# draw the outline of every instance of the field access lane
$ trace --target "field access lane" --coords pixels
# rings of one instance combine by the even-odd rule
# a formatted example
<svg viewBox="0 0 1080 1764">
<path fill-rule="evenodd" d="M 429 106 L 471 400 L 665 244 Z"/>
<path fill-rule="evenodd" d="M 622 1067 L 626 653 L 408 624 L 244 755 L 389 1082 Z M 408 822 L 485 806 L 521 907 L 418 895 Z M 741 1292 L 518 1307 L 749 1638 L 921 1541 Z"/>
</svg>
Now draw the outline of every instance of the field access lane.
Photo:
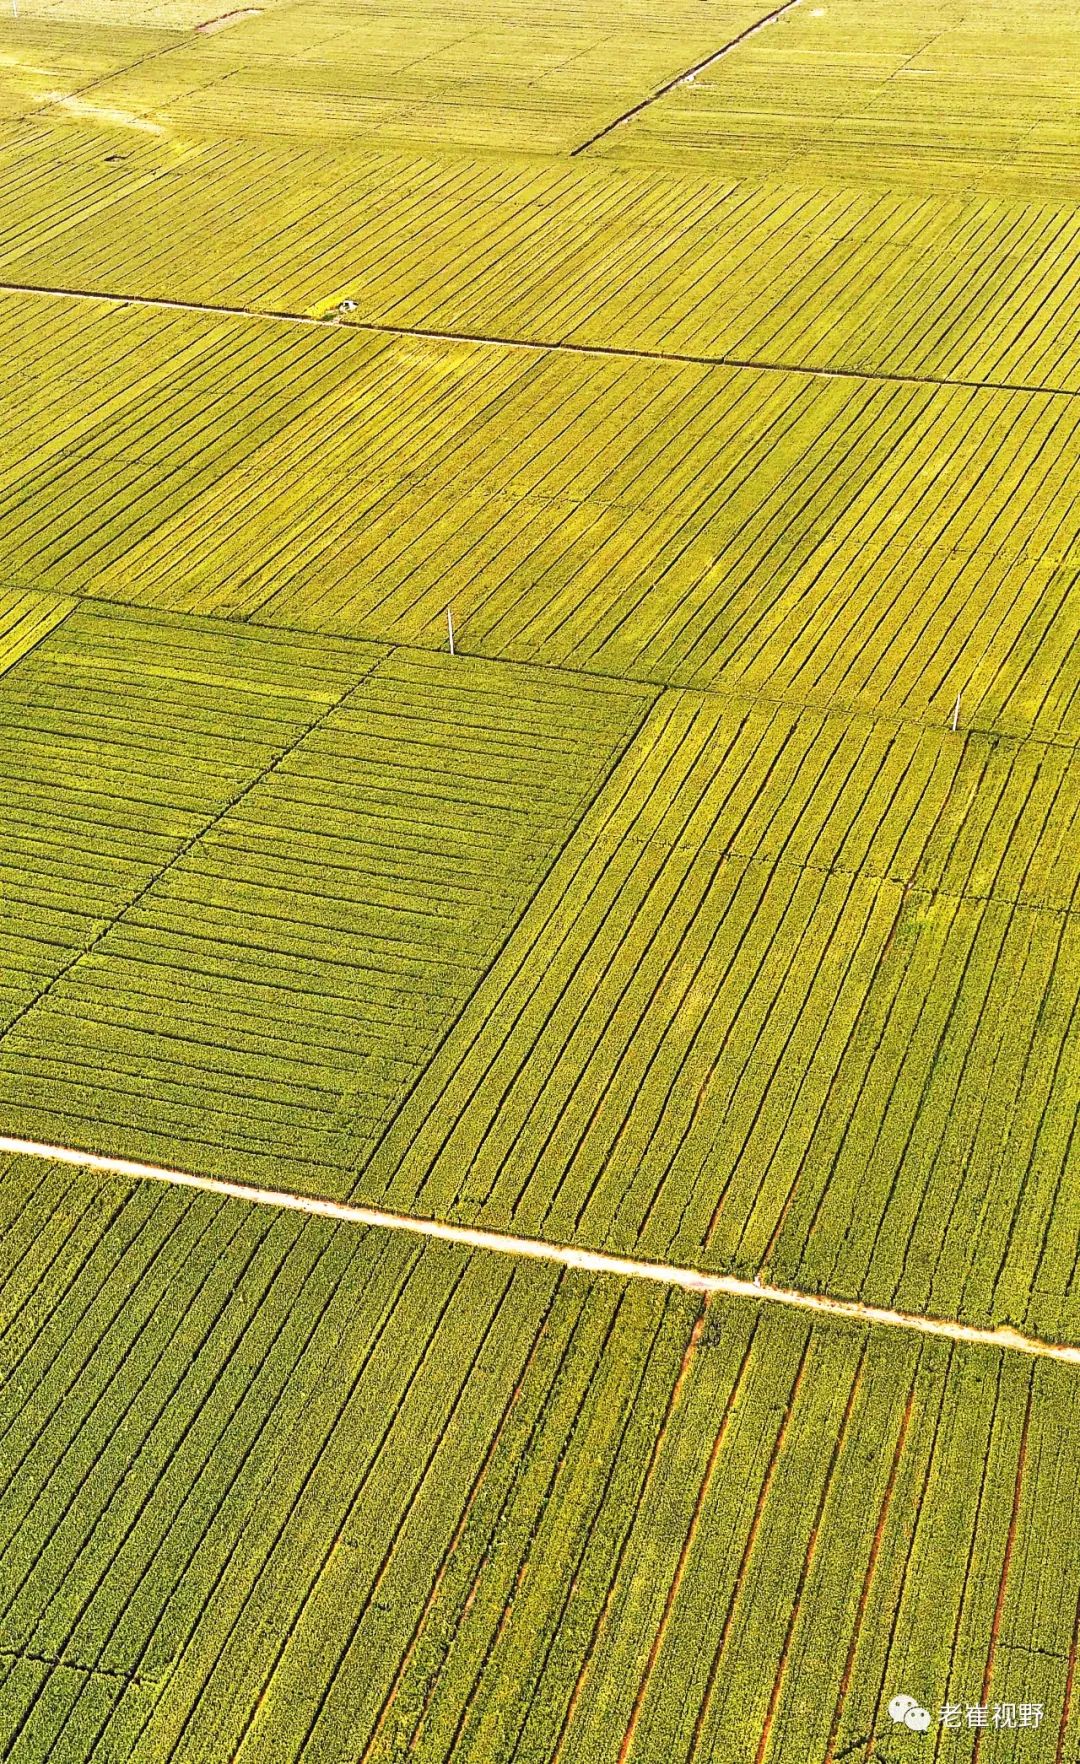
<svg viewBox="0 0 1080 1764">
<path fill-rule="evenodd" d="M 143 1184 L 16 1158 L 0 1167 L 0 1489 L 0 1741 L 21 1758 L 91 1764 L 117 1754 L 134 1764 L 387 1763 L 409 1746 L 428 1764 L 507 1764 L 522 1753 L 572 1764 L 652 1764 L 656 1757 L 818 1763 L 893 1732 L 885 1707 L 895 1684 L 913 1684 L 934 1708 L 978 1692 L 1040 1710 L 1037 1744 L 1071 1744 L 1078 1716 L 1070 1696 L 1080 1584 L 1080 1530 L 1070 1468 L 1077 1452 L 1073 1369 L 994 1350 L 557 1269 Z M 1056 1541 L 1038 1577 L 1028 1568 L 1047 1533 Z M 944 1571 L 958 1551 L 968 1574 Z"/>
</svg>

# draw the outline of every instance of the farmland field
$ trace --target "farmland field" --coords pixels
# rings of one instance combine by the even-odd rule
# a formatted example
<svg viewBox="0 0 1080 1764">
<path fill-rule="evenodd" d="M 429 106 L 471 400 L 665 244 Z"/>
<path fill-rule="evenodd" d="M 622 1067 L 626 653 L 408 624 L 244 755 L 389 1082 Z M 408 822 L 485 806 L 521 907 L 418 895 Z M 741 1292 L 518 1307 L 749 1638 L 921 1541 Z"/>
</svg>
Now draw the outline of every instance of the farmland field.
<svg viewBox="0 0 1080 1764">
<path fill-rule="evenodd" d="M 0 1633 L 0 1764 L 1078 1764 L 1080 1729 L 1080 21 L 1060 2 L 905 0 L 261 0 L 12 0 L 0 20 Z"/>
<path fill-rule="evenodd" d="M 760 1732 L 780 1756 L 820 1756 L 887 1736 L 883 1686 L 914 1681 L 943 1704 L 984 1684 L 997 1700 L 1061 1705 L 1080 1584 L 1080 1533 L 1069 1469 L 1078 1443 L 1064 1369 L 1006 1354 L 790 1317 L 414 1243 L 81 1175 L 26 1160 L 8 1165 L 0 1186 L 11 1246 L 2 1268 L 5 1307 L 20 1306 L 4 1333 L 0 1431 L 5 1592 L 0 1627 L 6 1741 L 22 1759 L 421 1758 L 754 1758 Z M 1053 1533 L 1053 1558 L 1038 1566 L 1039 1539 Z M 998 1749 L 1020 1759 L 1022 1733 Z"/>
</svg>

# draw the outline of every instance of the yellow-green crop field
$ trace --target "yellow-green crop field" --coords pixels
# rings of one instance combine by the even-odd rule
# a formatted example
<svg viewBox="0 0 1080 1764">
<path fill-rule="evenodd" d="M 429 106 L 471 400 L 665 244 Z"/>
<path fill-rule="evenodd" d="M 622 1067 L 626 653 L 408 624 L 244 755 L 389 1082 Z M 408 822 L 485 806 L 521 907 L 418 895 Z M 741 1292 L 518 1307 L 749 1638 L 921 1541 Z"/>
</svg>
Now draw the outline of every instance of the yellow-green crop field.
<svg viewBox="0 0 1080 1764">
<path fill-rule="evenodd" d="M 1079 1764 L 1080 1708 L 1080 17 L 1060 0 L 611 0 L 2 0 L 0 80 L 0 1764 Z"/>
</svg>

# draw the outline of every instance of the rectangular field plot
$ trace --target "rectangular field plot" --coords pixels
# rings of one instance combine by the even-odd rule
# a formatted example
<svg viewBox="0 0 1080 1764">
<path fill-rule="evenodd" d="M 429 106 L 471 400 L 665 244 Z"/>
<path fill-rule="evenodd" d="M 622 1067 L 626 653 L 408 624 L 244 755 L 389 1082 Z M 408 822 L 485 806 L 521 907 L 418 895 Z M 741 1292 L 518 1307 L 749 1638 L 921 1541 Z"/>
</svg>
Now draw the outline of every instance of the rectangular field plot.
<svg viewBox="0 0 1080 1764">
<path fill-rule="evenodd" d="M 324 316 L 348 298 L 357 306 L 352 320 L 537 343 L 566 343 L 695 357 L 1080 390 L 1077 241 L 1080 220 L 1074 200 L 1027 202 L 984 194 L 893 191 L 826 182 L 817 187 L 610 165 L 601 160 L 425 155 L 416 151 L 170 138 L 113 129 L 41 125 L 0 142 L 6 200 L 0 232 L 0 278 L 15 283 Z"/>
<path fill-rule="evenodd" d="M 1073 400 L 1041 395 L 889 384 L 655 362 L 609 361 L 467 343 L 375 339 L 326 330 L 248 328 L 236 321 L 99 309 L 91 303 L 86 337 L 61 320 L 71 350 L 52 348 L 27 383 L 14 371 L 7 386 L 16 439 L 0 481 L 0 528 L 15 579 L 55 595 L 82 592 L 185 611 L 254 615 L 259 622 L 441 646 L 451 602 L 461 647 L 489 656 L 695 685 L 743 685 L 806 703 L 883 706 L 943 722 L 961 690 L 969 725 L 1076 738 L 1078 694 Z M 8 307 L 18 364 L 31 361 L 44 308 Z"/>
<path fill-rule="evenodd" d="M 239 479 L 263 446 L 290 430 L 293 446 L 310 456 L 324 448 L 348 406 L 358 367 L 381 348 L 314 326 L 277 326 L 182 312 L 169 313 L 90 302 L 25 301 L 0 297 L 0 333 L 5 345 L 0 395 L 6 442 L 0 466 L 0 520 L 8 583 L 28 588 L 97 594 L 107 584 L 109 565 L 230 471 Z"/>
<path fill-rule="evenodd" d="M 663 699 L 359 1178 L 357 1194 L 404 1210 L 749 1274 L 762 1267 L 784 1282 L 977 1321 L 1031 1322 L 1080 1340 L 1079 1215 L 1067 1176 L 1080 1084 L 1077 791 L 1080 783 L 1073 754 L 1023 743 L 1013 748 L 846 719 L 718 707 L 687 693 Z"/>
<path fill-rule="evenodd" d="M 152 0 L 140 7 L 139 0 L 133 0 L 127 19 L 117 18 L 106 33 L 58 8 L 52 17 L 42 17 L 31 0 L 30 15 L 7 11 L 0 22 L 0 125 L 35 124 L 42 116 L 86 118 L 104 114 L 92 99 L 83 98 L 83 92 L 122 74 L 132 64 L 157 55 L 184 40 L 176 30 L 177 20 L 161 19 L 164 29 L 151 29 Z M 114 111 L 111 120 L 120 123 L 138 122 Z"/>
<path fill-rule="evenodd" d="M 448 342 L 358 339 L 334 423 L 305 409 L 234 467 L 224 460 L 204 487 L 188 482 L 171 513 L 150 481 L 104 553 L 96 536 L 69 534 L 65 544 L 94 571 L 94 592 L 120 600 L 252 617 L 258 622 L 441 647 L 450 603 L 461 648 L 487 656 L 687 685 L 745 686 L 805 703 L 892 709 L 944 723 L 960 690 L 970 725 L 1074 739 L 1080 729 L 1074 505 L 1077 410 L 1071 398 L 610 359 Z M 34 558 L 57 589 L 86 579 L 68 556 L 53 566 L 35 549 Z M 43 527 L 53 505 L 44 495 L 37 520 Z"/>
<path fill-rule="evenodd" d="M 1047 1764 L 1077 1740 L 1073 1679 L 1080 1572 L 1075 1371 L 1044 1360 L 818 1320 L 749 1302 L 713 1301 L 350 1228 L 146 1184 L 137 1188 L 23 1160 L 0 1176 L 0 1365 L 0 1746 L 12 1764 L 377 1764 L 414 1756 L 420 1764 L 656 1764 L 816 1764 L 898 1744 L 886 1704 L 904 1689 L 937 1715 L 947 1704 L 1024 1704 L 1039 1724 L 997 1736 L 996 1757 Z M 964 1764 L 986 1755 L 967 1726 L 942 1738 Z"/>
<path fill-rule="evenodd" d="M 1074 13 L 1062 0 L 1049 0 L 1035 15 L 1008 3 L 970 14 L 959 0 L 909 0 L 901 11 L 878 0 L 833 0 L 825 7 L 799 6 L 690 82 L 683 82 L 598 143 L 595 151 L 626 161 L 659 164 L 813 183 L 856 175 L 863 185 L 906 188 L 1041 192 L 1062 187 L 1075 194 L 1078 158 L 1075 131 L 1080 35 Z"/>
<path fill-rule="evenodd" d="M 384 651 L 372 645 L 291 639 L 274 632 L 240 632 L 218 622 L 133 616 L 125 610 L 83 605 L 63 619 L 71 603 L 15 592 L 0 601 L 9 641 L 20 656 L 0 677 L 0 774 L 3 778 L 4 832 L 0 860 L 3 975 L 0 981 L 0 1026 L 6 1027 L 89 946 L 214 819 L 374 665 Z"/>
<path fill-rule="evenodd" d="M 22 900 L 44 917 L 43 940 L 64 916 L 79 878 L 105 870 L 98 921 L 79 919 L 56 955 L 55 984 L 0 1042 L 0 1104 L 7 1130 L 202 1167 L 239 1167 L 275 1184 L 304 1170 L 318 1189 L 354 1161 L 482 975 L 651 703 L 651 696 L 613 682 L 573 683 L 554 674 L 420 652 L 383 657 L 373 645 L 312 642 L 198 621 L 132 616 L 94 614 L 105 647 L 114 630 L 148 655 L 161 637 L 185 646 L 216 717 L 204 735 L 182 671 L 186 714 L 178 729 L 155 729 L 149 753 L 175 781 L 176 809 L 136 802 L 130 816 L 165 822 L 148 857 L 104 790 L 107 773 L 71 781 L 117 849 L 111 865 L 80 850 L 75 828 L 36 792 L 26 809 L 28 843 L 46 856 L 28 876 Z M 280 742 L 251 754 L 241 746 L 245 658 L 256 668 L 267 649 L 284 677 L 277 687 L 252 679 L 253 703 Z M 111 717 L 117 790 L 144 757 L 138 737 L 148 700 L 133 694 Z M 312 680 L 326 679 L 303 724 L 281 727 L 276 692 L 298 691 L 306 661 Z M 214 741 L 248 759 L 250 770 L 212 796 Z M 90 657 L 70 699 L 72 721 L 93 712 L 102 688 Z M 48 754 L 79 761 L 79 743 L 61 720 Z M 215 652 L 229 652 L 239 685 L 234 701 L 224 696 Z M 334 663 L 365 683 L 344 702 L 332 684 Z M 117 705 L 126 677 L 111 679 L 102 713 Z M 184 794 L 198 793 L 200 814 L 183 819 Z M 11 674 L 36 704 L 32 672 Z M 8 715 L 21 726 L 27 699 L 14 699 Z M 81 611 L 62 629 L 71 632 L 94 621 Z M 152 791 L 152 771 L 136 787 Z"/>
<path fill-rule="evenodd" d="M 646 95 L 753 24 L 760 15 L 756 0 L 714 0 L 706 13 L 695 0 L 673 0 L 662 12 L 634 1 L 602 7 L 590 0 L 526 11 L 519 5 L 414 0 L 404 12 L 396 5 L 353 6 L 330 0 L 260 7 L 225 31 L 194 31 L 226 13 L 210 0 L 195 12 L 184 0 L 131 0 L 128 18 L 177 29 L 168 51 L 116 53 L 101 66 L 103 43 L 149 35 L 125 29 L 118 0 L 96 7 L 91 0 L 77 0 L 75 19 L 62 25 L 48 0 L 29 0 L 28 15 L 3 32 L 16 51 L 52 32 L 94 81 L 91 100 L 80 103 L 76 78 L 73 115 L 184 140 L 194 135 L 438 144 L 445 147 L 566 152 Z M 62 99 L 45 84 L 27 80 L 28 99 Z"/>
</svg>

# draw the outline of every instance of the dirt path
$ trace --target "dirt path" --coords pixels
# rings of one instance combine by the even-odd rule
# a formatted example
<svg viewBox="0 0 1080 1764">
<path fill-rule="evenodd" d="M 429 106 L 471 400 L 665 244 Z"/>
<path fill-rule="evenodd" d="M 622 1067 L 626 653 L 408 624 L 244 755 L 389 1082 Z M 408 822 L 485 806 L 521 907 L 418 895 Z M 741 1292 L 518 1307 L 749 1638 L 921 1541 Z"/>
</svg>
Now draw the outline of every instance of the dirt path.
<svg viewBox="0 0 1080 1764">
<path fill-rule="evenodd" d="M 487 1252 L 547 1262 L 580 1271 L 646 1281 L 709 1295 L 714 1294 L 784 1305 L 827 1317 L 840 1318 L 1026 1354 L 1080 1366 L 1080 1346 L 1050 1342 L 1024 1335 L 1009 1327 L 985 1328 L 757 1282 L 739 1277 L 615 1255 L 426 1218 L 383 1211 L 368 1206 L 294 1194 L 0 1134 L 0 1151 L 83 1167 L 131 1179 L 155 1181 L 298 1213 L 378 1229 L 400 1231 Z"/>
</svg>

